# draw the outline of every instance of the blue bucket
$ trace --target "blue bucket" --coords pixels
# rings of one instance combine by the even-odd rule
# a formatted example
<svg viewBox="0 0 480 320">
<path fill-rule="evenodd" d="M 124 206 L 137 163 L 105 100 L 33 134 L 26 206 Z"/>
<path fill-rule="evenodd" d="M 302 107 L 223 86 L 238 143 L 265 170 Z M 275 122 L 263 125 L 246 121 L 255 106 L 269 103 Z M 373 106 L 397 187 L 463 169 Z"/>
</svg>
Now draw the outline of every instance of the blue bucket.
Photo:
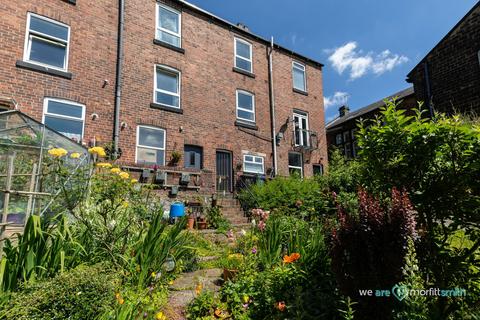
<svg viewBox="0 0 480 320">
<path fill-rule="evenodd" d="M 172 203 L 170 209 L 170 216 L 171 218 L 182 217 L 185 215 L 185 207 L 183 203 Z"/>
</svg>

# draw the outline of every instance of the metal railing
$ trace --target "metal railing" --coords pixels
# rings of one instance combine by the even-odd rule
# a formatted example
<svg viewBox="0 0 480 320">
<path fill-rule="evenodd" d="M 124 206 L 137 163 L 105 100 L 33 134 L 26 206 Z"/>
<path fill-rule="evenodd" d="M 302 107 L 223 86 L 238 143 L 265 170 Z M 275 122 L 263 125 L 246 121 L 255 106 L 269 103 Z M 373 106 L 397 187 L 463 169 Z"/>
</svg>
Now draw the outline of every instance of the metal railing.
<svg viewBox="0 0 480 320">
<path fill-rule="evenodd" d="M 315 131 L 297 128 L 295 128 L 292 145 L 293 145 L 298 148 L 308 149 L 315 150 L 313 149 L 318 149 L 318 136 L 316 132 Z"/>
</svg>

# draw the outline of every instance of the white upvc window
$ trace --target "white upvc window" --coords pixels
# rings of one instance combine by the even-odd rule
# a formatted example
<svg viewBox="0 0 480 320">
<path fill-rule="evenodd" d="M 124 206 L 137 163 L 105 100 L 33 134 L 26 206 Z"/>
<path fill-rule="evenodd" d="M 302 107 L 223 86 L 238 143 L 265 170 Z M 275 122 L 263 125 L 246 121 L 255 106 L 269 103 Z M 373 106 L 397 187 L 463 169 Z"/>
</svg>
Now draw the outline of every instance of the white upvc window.
<svg viewBox="0 0 480 320">
<path fill-rule="evenodd" d="M 174 108 L 180 108 L 181 75 L 181 72 L 173 68 L 162 65 L 155 65 L 154 90 L 154 102 L 161 105 Z"/>
<path fill-rule="evenodd" d="M 70 30 L 69 26 L 54 20 L 32 13 L 28 13 L 27 18 L 27 23 L 24 50 L 24 61 L 63 71 L 67 71 L 68 67 L 68 58 L 69 46 Z"/>
<path fill-rule="evenodd" d="M 293 83 L 293 87 L 298 90 L 305 92 L 307 92 L 306 73 L 306 68 L 303 64 L 293 61 L 292 64 Z"/>
<path fill-rule="evenodd" d="M 289 171 L 290 175 L 298 174 L 301 177 L 303 177 L 303 158 L 301 153 L 293 152 L 289 152 L 288 155 L 288 163 Z"/>
<path fill-rule="evenodd" d="M 234 38 L 235 61 L 235 67 L 251 73 L 253 73 L 253 67 L 252 58 L 253 54 L 252 49 L 252 44 L 244 40 L 239 38 Z"/>
<path fill-rule="evenodd" d="M 162 4 L 157 3 L 156 16 L 156 39 L 169 44 L 176 47 L 181 47 L 181 13 L 178 11 Z"/>
<path fill-rule="evenodd" d="M 141 125 L 137 127 L 136 152 L 136 164 L 153 165 L 158 165 L 162 166 L 165 165 L 165 157 L 166 135 L 166 131 L 163 129 L 150 126 Z"/>
<path fill-rule="evenodd" d="M 250 122 L 255 122 L 255 98 L 254 94 L 241 90 L 236 90 L 236 109 L 237 119 Z"/>
<path fill-rule="evenodd" d="M 43 123 L 48 127 L 56 131 L 77 142 L 81 142 L 83 138 L 84 134 L 85 110 L 85 106 L 81 104 L 71 101 L 53 98 L 45 98 L 44 102 Z"/>
<path fill-rule="evenodd" d="M 307 147 L 310 146 L 310 136 L 308 130 L 309 130 L 308 119 L 308 114 L 298 113 L 300 112 L 294 112 L 293 116 L 294 120 L 294 126 L 295 145 L 298 146 L 303 146 Z"/>
<path fill-rule="evenodd" d="M 248 173 L 263 174 L 264 174 L 264 157 L 246 154 L 244 157 L 243 171 Z"/>
</svg>

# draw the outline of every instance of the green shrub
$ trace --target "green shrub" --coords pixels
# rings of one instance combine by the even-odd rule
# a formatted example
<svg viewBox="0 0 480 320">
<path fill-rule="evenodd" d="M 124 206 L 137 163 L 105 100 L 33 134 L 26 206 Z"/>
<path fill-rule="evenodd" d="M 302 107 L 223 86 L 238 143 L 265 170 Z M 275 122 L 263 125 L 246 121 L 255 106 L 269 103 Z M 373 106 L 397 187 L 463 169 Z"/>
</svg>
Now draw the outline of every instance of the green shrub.
<svg viewBox="0 0 480 320">
<path fill-rule="evenodd" d="M 221 209 L 217 206 L 214 206 L 207 209 L 207 213 L 206 215 L 207 221 L 209 228 L 217 229 L 222 232 L 225 232 L 229 230 L 231 226 L 230 222 L 223 216 Z"/>
<path fill-rule="evenodd" d="M 209 316 L 213 315 L 215 309 L 214 302 L 215 304 L 214 295 L 211 291 L 203 290 L 187 307 L 186 311 L 187 319 L 193 319 L 191 320 L 201 319 L 205 317 L 211 318 Z"/>
<path fill-rule="evenodd" d="M 80 266 L 70 271 L 59 275 L 52 279 L 37 283 L 27 284 L 18 292 L 12 293 L 5 310 L 0 311 L 0 318 L 7 319 L 94 319 L 99 315 L 114 306 L 115 300 L 115 289 L 119 284 L 118 276 L 114 274 L 111 270 L 106 269 L 103 265 L 97 265 L 93 266 Z"/>
<path fill-rule="evenodd" d="M 249 208 L 261 208 L 265 210 L 275 210 L 285 215 L 292 215 L 306 217 L 312 217 L 327 213 L 328 202 L 325 196 L 324 190 L 315 178 L 306 179 L 301 179 L 297 177 L 278 177 L 263 184 L 256 184 L 238 194 L 243 206 Z"/>
<path fill-rule="evenodd" d="M 465 299 L 460 298 L 454 299 L 438 298 L 432 306 L 432 317 L 446 319 L 452 316 L 456 310 L 472 308 L 478 304 L 480 293 L 480 225 L 479 220 L 480 206 L 480 122 L 476 119 L 467 119 L 459 116 L 447 117 L 443 115 L 436 115 L 433 120 L 425 119 L 419 111 L 415 116 L 406 116 L 404 110 L 397 110 L 394 102 L 389 102 L 378 118 L 361 125 L 357 135 L 358 140 L 362 182 L 369 191 L 385 197 L 393 186 L 407 191 L 418 213 L 417 217 L 421 238 L 417 248 L 420 266 L 424 279 L 429 279 L 428 286 L 442 288 L 465 288 L 469 293 Z M 459 231 L 466 235 L 461 247 L 450 245 Z"/>
</svg>

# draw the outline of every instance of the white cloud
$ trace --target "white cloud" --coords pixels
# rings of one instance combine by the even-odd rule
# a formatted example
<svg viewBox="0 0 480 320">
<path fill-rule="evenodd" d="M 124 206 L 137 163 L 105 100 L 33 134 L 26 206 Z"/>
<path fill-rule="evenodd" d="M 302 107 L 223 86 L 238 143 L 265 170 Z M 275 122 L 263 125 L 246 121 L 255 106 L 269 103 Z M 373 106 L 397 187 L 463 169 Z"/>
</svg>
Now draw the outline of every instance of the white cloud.
<svg viewBox="0 0 480 320">
<path fill-rule="evenodd" d="M 335 92 L 332 96 L 324 97 L 324 108 L 327 109 L 333 106 L 340 106 L 346 104 L 350 95 L 348 93 L 344 92 Z"/>
<path fill-rule="evenodd" d="M 380 75 L 408 61 L 408 58 L 402 55 L 394 54 L 389 50 L 385 50 L 379 54 L 371 52 L 364 54 L 361 50 L 357 50 L 358 44 L 352 41 L 340 47 L 326 51 L 331 53 L 328 59 L 331 63 L 333 67 L 339 74 L 343 74 L 345 71 L 349 72 L 350 80 L 355 80 L 371 72 L 376 75 Z"/>
</svg>

